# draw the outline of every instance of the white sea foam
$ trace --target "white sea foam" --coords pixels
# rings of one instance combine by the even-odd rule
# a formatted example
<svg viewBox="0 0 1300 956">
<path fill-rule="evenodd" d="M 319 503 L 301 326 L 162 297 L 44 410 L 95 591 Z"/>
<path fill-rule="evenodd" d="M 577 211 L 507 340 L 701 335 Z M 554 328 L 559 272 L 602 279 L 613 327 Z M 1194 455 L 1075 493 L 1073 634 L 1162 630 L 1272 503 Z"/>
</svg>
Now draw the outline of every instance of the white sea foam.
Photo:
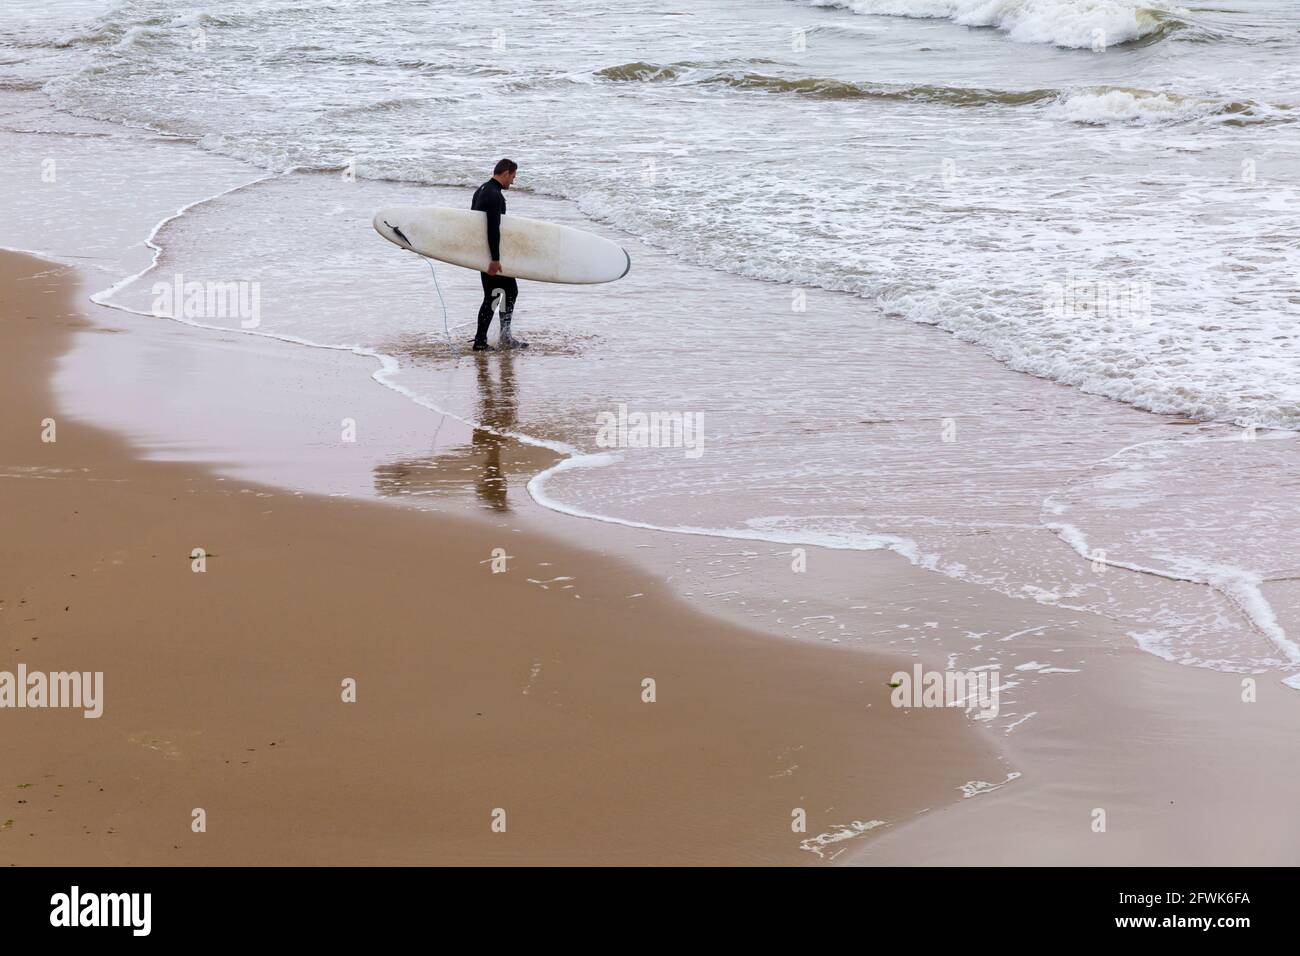
<svg viewBox="0 0 1300 956">
<path fill-rule="evenodd" d="M 1300 644 L 1286 629 L 1264 592 L 1269 583 L 1291 581 L 1299 569 L 1291 543 L 1269 535 L 1270 529 L 1295 517 L 1291 493 L 1274 479 L 1291 467 L 1297 440 L 1295 433 L 1270 433 L 1245 443 L 1239 437 L 1206 437 L 1142 443 L 1119 450 L 1044 502 L 1044 525 L 1095 568 L 1111 568 L 1204 586 L 1216 592 L 1277 650 L 1280 660 L 1266 661 L 1233 654 L 1214 639 L 1223 624 L 1213 619 L 1198 628 L 1132 630 L 1129 635 L 1146 651 L 1182 663 L 1250 673 L 1265 665 L 1300 669 Z M 1219 498 L 1250 504 L 1237 508 L 1230 522 L 1220 517 Z M 1207 480 L 1210 474 L 1222 482 L 1216 485 Z M 1297 674 L 1285 679 L 1293 687 Z"/>
<path fill-rule="evenodd" d="M 959 25 L 996 28 L 1016 42 L 1043 43 L 1072 48 L 1090 48 L 1099 41 L 1107 45 L 1121 44 L 1145 37 L 1161 29 L 1166 21 L 1162 15 L 1180 12 L 1182 8 L 1156 0 L 811 0 L 811 5 L 847 9 L 859 14 L 928 19 L 948 19 Z"/>
<path fill-rule="evenodd" d="M 1053 114 L 1066 121 L 1096 125 L 1119 123 L 1137 124 L 1178 122 L 1193 118 L 1212 115 L 1224 110 L 1224 104 L 1208 98 L 1185 97 L 1165 92 L 1154 92 L 1131 89 L 1110 88 L 1099 90 L 1086 90 L 1067 94 L 1051 106 Z"/>
<path fill-rule="evenodd" d="M 996 783 L 985 781 L 975 780 L 969 781 L 956 788 L 963 794 L 963 798 L 967 799 L 982 794 L 998 790 L 1022 776 L 1021 772 L 1010 772 L 1003 781 Z"/>
<path fill-rule="evenodd" d="M 839 827 L 813 837 L 806 838 L 800 842 L 800 848 L 813 853 L 819 857 L 825 858 L 827 848 L 862 835 L 870 830 L 887 824 L 882 820 L 858 821 L 854 820 L 847 825 Z M 833 852 L 832 857 L 838 854 Z"/>
<path fill-rule="evenodd" d="M 544 507 L 567 515 L 642 529 L 689 535 L 740 540 L 763 541 L 777 544 L 802 545 L 838 550 L 866 551 L 887 550 L 897 553 L 914 565 L 931 570 L 939 570 L 952 576 L 960 576 L 960 569 L 952 566 L 941 566 L 937 556 L 924 554 L 913 540 L 897 535 L 854 532 L 837 534 L 817 531 L 806 527 L 806 523 L 794 518 L 751 519 L 748 527 L 716 527 L 689 525 L 670 525 L 620 518 L 587 509 L 548 493 L 546 486 L 556 476 L 573 470 L 607 467 L 623 459 L 620 453 L 573 454 L 531 478 L 527 486 L 530 496 Z M 781 530 L 782 523 L 796 525 L 793 530 Z"/>
</svg>

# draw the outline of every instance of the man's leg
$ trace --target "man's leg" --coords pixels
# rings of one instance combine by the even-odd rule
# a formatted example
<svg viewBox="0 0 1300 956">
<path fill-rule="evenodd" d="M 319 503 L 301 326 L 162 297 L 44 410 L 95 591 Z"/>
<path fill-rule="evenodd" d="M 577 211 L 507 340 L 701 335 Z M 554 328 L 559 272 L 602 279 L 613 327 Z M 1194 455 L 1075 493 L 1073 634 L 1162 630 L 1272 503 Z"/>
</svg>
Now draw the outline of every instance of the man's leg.
<svg viewBox="0 0 1300 956">
<path fill-rule="evenodd" d="M 484 350 L 490 348 L 487 339 L 487 334 L 491 321 L 495 303 L 494 299 L 495 285 L 493 278 L 486 273 L 480 273 L 484 296 L 478 313 L 476 333 L 473 344 L 474 350 Z"/>
<path fill-rule="evenodd" d="M 529 347 L 527 342 L 514 338 L 511 332 L 511 326 L 514 308 L 518 293 L 517 281 L 513 278 L 505 278 L 502 282 L 502 287 L 504 294 L 500 310 L 500 331 L 498 345 L 502 348 L 525 348 Z"/>
</svg>

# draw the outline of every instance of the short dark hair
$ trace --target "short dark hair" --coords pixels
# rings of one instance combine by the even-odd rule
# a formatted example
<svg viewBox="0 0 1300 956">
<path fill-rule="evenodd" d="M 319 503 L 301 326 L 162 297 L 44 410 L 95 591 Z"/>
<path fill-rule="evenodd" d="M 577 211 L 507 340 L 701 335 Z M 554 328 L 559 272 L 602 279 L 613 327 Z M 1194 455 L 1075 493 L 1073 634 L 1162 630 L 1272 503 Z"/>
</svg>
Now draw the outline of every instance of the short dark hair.
<svg viewBox="0 0 1300 956">
<path fill-rule="evenodd" d="M 518 168 L 516 163 L 512 160 L 508 158 L 502 158 L 495 166 L 493 175 L 499 175 L 506 172 L 515 172 Z"/>
</svg>

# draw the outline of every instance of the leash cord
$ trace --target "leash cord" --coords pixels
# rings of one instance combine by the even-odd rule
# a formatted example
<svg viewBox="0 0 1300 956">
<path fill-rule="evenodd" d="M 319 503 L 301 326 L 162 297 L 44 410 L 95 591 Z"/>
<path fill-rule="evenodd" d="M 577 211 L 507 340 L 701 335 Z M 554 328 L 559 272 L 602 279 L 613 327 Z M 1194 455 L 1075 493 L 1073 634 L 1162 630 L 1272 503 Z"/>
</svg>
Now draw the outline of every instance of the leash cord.
<svg viewBox="0 0 1300 956">
<path fill-rule="evenodd" d="M 444 331 L 449 347 L 458 360 L 460 356 L 460 352 L 454 344 L 450 335 L 448 316 L 446 307 L 436 275 L 436 271 L 432 259 L 424 258 L 429 265 L 441 307 L 444 321 Z"/>
</svg>

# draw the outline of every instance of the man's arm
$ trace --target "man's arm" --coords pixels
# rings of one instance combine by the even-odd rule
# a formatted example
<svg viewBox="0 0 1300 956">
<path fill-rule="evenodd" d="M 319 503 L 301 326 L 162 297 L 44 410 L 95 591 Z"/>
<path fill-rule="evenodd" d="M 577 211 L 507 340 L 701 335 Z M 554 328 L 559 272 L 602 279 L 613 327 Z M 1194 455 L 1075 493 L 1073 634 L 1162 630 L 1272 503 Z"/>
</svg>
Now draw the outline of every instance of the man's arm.
<svg viewBox="0 0 1300 956">
<path fill-rule="evenodd" d="M 503 200 L 498 196 L 496 202 L 490 204 L 485 210 L 487 218 L 487 234 L 491 260 L 488 272 L 491 276 L 500 273 L 500 222 L 502 215 Z"/>
</svg>

